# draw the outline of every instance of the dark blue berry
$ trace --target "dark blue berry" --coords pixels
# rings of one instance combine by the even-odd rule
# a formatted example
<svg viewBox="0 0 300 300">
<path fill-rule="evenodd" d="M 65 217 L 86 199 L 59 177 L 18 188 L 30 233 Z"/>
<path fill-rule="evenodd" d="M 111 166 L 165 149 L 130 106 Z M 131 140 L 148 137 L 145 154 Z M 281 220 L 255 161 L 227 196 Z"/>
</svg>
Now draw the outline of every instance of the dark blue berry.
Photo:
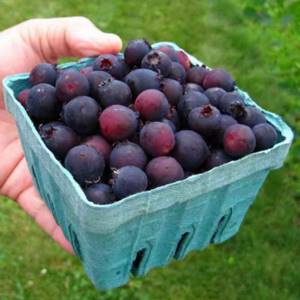
<svg viewBox="0 0 300 300">
<path fill-rule="evenodd" d="M 61 106 L 56 96 L 56 92 L 55 88 L 51 85 L 44 83 L 40 83 L 31 88 L 28 98 L 27 103 L 27 110 L 30 116 L 41 122 L 49 121 L 53 120 L 58 119 L 59 111 Z"/>
<path fill-rule="evenodd" d="M 104 205 L 113 203 L 116 199 L 115 195 L 113 193 L 112 189 L 109 185 L 101 183 L 97 183 L 90 186 L 86 189 L 85 188 L 85 193 L 89 201 L 93 202 L 95 204 Z"/>
<path fill-rule="evenodd" d="M 254 107 L 246 107 L 242 115 L 243 116 L 238 117 L 239 124 L 240 123 L 246 125 L 250 127 L 253 127 L 258 124 L 265 123 L 267 122 L 266 119 L 263 114 L 260 110 Z"/>
<path fill-rule="evenodd" d="M 118 169 L 122 167 L 127 166 L 129 165 L 138 167 L 142 170 L 144 168 L 147 162 L 147 157 L 145 153 L 142 148 L 138 145 L 134 143 L 130 142 L 124 142 L 117 144 L 113 149 L 110 155 L 110 167 L 113 169 Z"/>
<path fill-rule="evenodd" d="M 199 133 L 204 136 L 211 136 L 216 134 L 220 128 L 220 125 L 221 115 L 218 109 L 215 107 L 211 105 L 205 105 L 203 106 L 197 107 L 195 108 L 189 113 L 188 118 L 188 123 L 191 129 Z"/>
<path fill-rule="evenodd" d="M 265 123 L 264 123 L 253 126 L 253 130 L 256 140 L 256 150 L 258 151 L 267 149 L 271 148 L 276 144 L 278 137 L 277 131 L 275 129 L 272 125 Z"/>
<path fill-rule="evenodd" d="M 80 145 L 71 149 L 67 154 L 64 163 L 65 168 L 70 172 L 78 183 L 82 185 L 85 185 L 99 182 L 103 173 L 105 166 L 104 158 L 95 148 L 85 145 Z"/>
<path fill-rule="evenodd" d="M 186 171 L 194 171 L 198 170 L 206 159 L 209 153 L 209 150 L 207 145 L 203 138 L 197 133 L 191 130 L 181 130 L 175 134 L 175 141 L 176 141 L 174 149 L 172 155 L 181 165 Z"/>
<path fill-rule="evenodd" d="M 36 85 L 42 83 L 46 83 L 51 85 L 55 85 L 57 74 L 56 68 L 54 65 L 46 63 L 42 63 L 37 65 L 36 65 L 31 72 L 29 78 L 29 80 L 32 85 Z"/>
<path fill-rule="evenodd" d="M 133 40 L 128 42 L 126 49 L 125 47 L 124 55 L 125 61 L 129 66 L 134 67 L 140 67 L 142 59 L 144 58 L 146 54 L 150 52 L 152 49 L 150 45 L 146 40 L 142 39 L 136 39 L 138 40 Z"/>
<path fill-rule="evenodd" d="M 68 151 L 72 148 L 79 144 L 79 138 L 75 132 L 70 128 L 66 126 L 60 122 L 50 122 L 40 127 L 39 130 L 41 137 L 46 145 L 53 153 L 59 160 L 64 159 Z"/>
<path fill-rule="evenodd" d="M 114 193 L 119 200 L 126 197 L 146 190 L 148 185 L 148 180 L 146 175 L 140 168 L 133 166 L 125 166 L 114 172 L 113 182 L 112 187 Z"/>
<path fill-rule="evenodd" d="M 172 62 L 168 55 L 162 52 L 155 50 L 153 50 L 146 54 L 142 61 L 141 66 L 143 68 L 150 69 L 157 72 L 163 76 L 166 77 L 171 73 L 172 66 Z"/>
<path fill-rule="evenodd" d="M 98 91 L 98 98 L 102 107 L 105 108 L 109 107 L 109 106 L 117 104 L 127 106 L 132 102 L 132 94 L 130 89 L 128 85 L 125 83 L 121 81 L 108 79 L 109 80 L 103 81 L 99 84 Z"/>
<path fill-rule="evenodd" d="M 80 96 L 75 98 L 66 104 L 63 108 L 63 118 L 66 124 L 76 131 L 79 135 L 86 135 L 93 134 L 98 128 L 98 120 L 101 110 L 99 106 L 96 101 L 92 98 L 85 96 Z"/>
<path fill-rule="evenodd" d="M 125 82 L 127 83 L 131 90 L 134 97 L 136 97 L 143 91 L 147 89 L 155 89 L 159 90 L 160 88 L 160 78 L 158 74 L 158 73 L 148 69 L 138 69 L 131 71 L 125 78 Z"/>
</svg>

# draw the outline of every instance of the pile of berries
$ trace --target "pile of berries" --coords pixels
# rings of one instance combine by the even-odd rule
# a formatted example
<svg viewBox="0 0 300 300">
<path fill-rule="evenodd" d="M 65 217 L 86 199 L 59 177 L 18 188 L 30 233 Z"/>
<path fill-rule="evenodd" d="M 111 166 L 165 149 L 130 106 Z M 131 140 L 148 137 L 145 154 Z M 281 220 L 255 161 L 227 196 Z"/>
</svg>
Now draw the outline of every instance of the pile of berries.
<svg viewBox="0 0 300 300">
<path fill-rule="evenodd" d="M 32 87 L 21 92 L 18 97 L 37 127 L 41 137 L 47 146 L 83 188 L 89 200 L 97 204 L 108 204 L 133 194 L 180 180 L 197 173 L 203 172 L 256 151 L 271 148 L 277 141 L 277 132 L 266 120 L 263 114 L 256 107 L 246 106 L 239 93 L 235 91 L 235 80 L 223 69 L 209 69 L 202 65 L 192 66 L 187 55 L 182 51 L 176 51 L 166 44 L 154 50 L 147 41 L 139 39 L 130 41 L 124 51 L 124 56 L 107 54 L 97 57 L 93 64 L 80 70 L 72 69 L 61 70 L 50 64 L 39 64 L 30 73 L 29 81 Z"/>
</svg>

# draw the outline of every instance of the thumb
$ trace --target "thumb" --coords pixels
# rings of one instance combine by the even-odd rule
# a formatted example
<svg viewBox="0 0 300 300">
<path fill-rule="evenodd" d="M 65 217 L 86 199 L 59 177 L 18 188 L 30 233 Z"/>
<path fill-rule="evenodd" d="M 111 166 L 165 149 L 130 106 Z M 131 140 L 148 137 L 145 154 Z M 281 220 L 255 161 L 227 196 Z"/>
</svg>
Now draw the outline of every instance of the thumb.
<svg viewBox="0 0 300 300">
<path fill-rule="evenodd" d="M 47 61 L 52 63 L 57 61 L 61 57 L 76 56 L 81 57 L 98 55 L 104 53 L 115 53 L 119 52 L 122 46 L 121 40 L 117 35 L 109 33 L 105 33 L 100 30 L 88 19 L 84 17 L 68 17 L 66 18 L 40 19 L 35 19 L 24 22 L 17 26 L 21 35 L 23 40 L 34 50 L 41 60 Z"/>
</svg>

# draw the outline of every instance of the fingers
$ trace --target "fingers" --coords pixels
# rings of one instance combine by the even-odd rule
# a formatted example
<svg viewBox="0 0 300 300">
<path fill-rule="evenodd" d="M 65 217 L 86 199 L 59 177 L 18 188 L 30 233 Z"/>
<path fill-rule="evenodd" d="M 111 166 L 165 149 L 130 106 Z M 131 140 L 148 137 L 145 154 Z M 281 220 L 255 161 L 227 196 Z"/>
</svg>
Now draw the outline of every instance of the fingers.
<svg viewBox="0 0 300 300">
<path fill-rule="evenodd" d="M 48 234 L 64 249 L 71 254 L 75 255 L 74 254 L 72 247 L 69 243 L 64 236 L 63 232 L 57 224 L 51 213 L 46 205 L 40 198 L 33 185 L 20 194 L 17 201 L 24 211 L 26 211 L 31 217 L 35 219 L 36 223 Z"/>
<path fill-rule="evenodd" d="M 102 53 L 118 53 L 123 45 L 120 39 L 117 35 L 100 31 L 91 21 L 83 17 L 69 17 L 67 18 L 39 19 L 28 20 L 16 27 L 23 39 L 36 52 L 41 59 L 50 62 L 56 62 L 59 57 L 76 56 L 82 57 L 98 55 Z"/>
<path fill-rule="evenodd" d="M 19 140 L 16 136 L 15 138 L 11 140 L 8 144 L 4 145 L 5 146 L 2 150 L 1 148 L 0 170 L 1 168 L 0 177 L 0 193 L 6 196 L 10 197 L 9 189 L 11 189 L 7 186 L 9 185 L 9 179 L 13 176 L 16 169 L 23 158 L 23 153 L 22 148 Z M 0 147 L 2 143 L 0 140 Z M 1 135 L 0 138 L 1 140 Z"/>
</svg>

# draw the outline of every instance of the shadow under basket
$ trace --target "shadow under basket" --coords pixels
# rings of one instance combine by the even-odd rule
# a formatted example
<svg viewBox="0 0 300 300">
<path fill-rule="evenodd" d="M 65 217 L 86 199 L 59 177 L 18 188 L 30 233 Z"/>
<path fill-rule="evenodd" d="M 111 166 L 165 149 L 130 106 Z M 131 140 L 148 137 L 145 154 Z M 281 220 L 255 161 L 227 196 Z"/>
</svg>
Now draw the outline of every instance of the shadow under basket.
<svg viewBox="0 0 300 300">
<path fill-rule="evenodd" d="M 88 275 L 97 288 L 105 290 L 127 284 L 131 273 L 138 276 L 144 275 L 152 268 L 167 265 L 173 258 L 182 259 L 192 250 L 205 248 L 211 243 L 221 243 L 237 233 L 246 213 L 271 169 L 281 167 L 287 154 L 293 138 L 292 132 L 279 116 L 261 109 L 246 93 L 238 89 L 246 104 L 258 107 L 263 112 L 267 119 L 276 129 L 280 138 L 278 142 L 273 148 L 251 154 L 243 158 L 226 164 L 204 173 L 192 176 L 184 180 L 148 191 L 133 195 L 111 205 L 99 206 L 88 201 L 80 187 L 69 173 L 46 147 L 22 105 L 16 99 L 16 95 L 28 85 L 28 73 L 7 77 L 4 81 L 5 104 L 16 120 L 25 155 L 37 189 L 73 247 L 76 254 L 81 260 Z M 59 68 L 82 68 L 91 64 L 94 59 L 88 58 L 75 63 L 61 64 Z M 189 56 L 193 65 L 202 64 L 196 58 Z M 178 51 L 178 45 L 167 43 Z M 160 43 L 152 45 L 156 48 Z"/>
</svg>

